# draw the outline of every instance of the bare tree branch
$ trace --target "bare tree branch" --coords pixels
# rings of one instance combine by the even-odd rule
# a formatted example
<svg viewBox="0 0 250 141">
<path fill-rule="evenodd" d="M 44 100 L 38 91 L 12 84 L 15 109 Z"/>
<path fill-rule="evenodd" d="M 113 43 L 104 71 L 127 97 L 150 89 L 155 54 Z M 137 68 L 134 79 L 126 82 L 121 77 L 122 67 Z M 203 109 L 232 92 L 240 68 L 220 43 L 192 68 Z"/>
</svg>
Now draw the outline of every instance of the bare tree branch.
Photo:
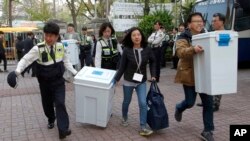
<svg viewBox="0 0 250 141">
<path fill-rule="evenodd" d="M 90 20 L 92 19 L 85 14 L 83 12 L 81 15 L 85 17 Z"/>
<path fill-rule="evenodd" d="M 94 17 L 94 14 L 91 13 L 91 10 L 86 3 L 82 0 L 81 0 L 87 9 L 87 10 L 92 17 Z"/>
</svg>

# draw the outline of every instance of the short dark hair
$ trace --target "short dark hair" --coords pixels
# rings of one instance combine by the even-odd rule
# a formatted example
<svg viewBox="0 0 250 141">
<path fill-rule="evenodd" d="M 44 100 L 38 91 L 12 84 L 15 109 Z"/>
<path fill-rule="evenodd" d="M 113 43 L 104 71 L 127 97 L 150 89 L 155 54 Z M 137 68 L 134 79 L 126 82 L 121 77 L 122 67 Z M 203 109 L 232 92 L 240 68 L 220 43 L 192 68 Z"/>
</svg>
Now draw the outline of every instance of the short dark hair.
<svg viewBox="0 0 250 141">
<path fill-rule="evenodd" d="M 82 27 L 82 31 L 87 31 L 87 27 Z"/>
<path fill-rule="evenodd" d="M 22 41 L 22 36 L 17 36 L 17 40 Z"/>
<path fill-rule="evenodd" d="M 75 27 L 74 24 L 70 23 L 66 26 L 71 27 L 75 28 L 73 27 Z"/>
<path fill-rule="evenodd" d="M 199 12 L 193 12 L 195 13 L 191 13 L 188 17 L 186 22 L 186 26 L 187 25 L 192 22 L 193 21 L 191 21 L 194 16 L 200 16 L 202 19 L 204 23 L 204 19 L 201 13 Z"/>
<path fill-rule="evenodd" d="M 132 27 L 129 31 L 128 29 L 128 33 L 127 33 L 122 41 L 122 43 L 124 46 L 129 48 L 133 48 L 133 43 L 131 37 L 132 32 L 136 30 L 138 30 L 140 33 L 142 37 L 141 43 L 141 47 L 143 48 L 147 47 L 147 41 L 141 29 L 137 27 Z"/>
<path fill-rule="evenodd" d="M 176 30 L 178 32 L 179 29 L 176 27 L 173 29 Z"/>
<path fill-rule="evenodd" d="M 44 34 L 45 33 L 49 33 L 57 35 L 59 35 L 60 28 L 59 27 L 56 23 L 51 22 L 47 22 L 49 23 L 46 23 L 43 29 Z"/>
<path fill-rule="evenodd" d="M 27 32 L 27 36 L 30 36 L 34 35 L 33 32 Z"/>
<path fill-rule="evenodd" d="M 180 23 L 178 27 L 183 26 L 185 29 L 186 25 L 183 23 L 181 23 L 181 25 Z"/>
<path fill-rule="evenodd" d="M 4 34 L 4 32 L 2 31 L 0 31 L 0 34 Z"/>
<path fill-rule="evenodd" d="M 223 22 L 224 25 L 226 18 L 223 14 L 219 13 L 215 13 L 214 15 L 213 13 L 213 17 L 219 17 L 219 20 Z"/>
<path fill-rule="evenodd" d="M 108 26 L 111 30 L 111 35 L 115 34 L 115 31 L 112 25 L 110 24 L 112 23 L 107 22 L 105 23 L 104 23 L 100 26 L 99 33 L 99 37 L 102 37 L 103 35 L 103 33 L 106 29 Z"/>
<path fill-rule="evenodd" d="M 158 23 L 160 27 L 161 26 L 164 25 L 159 21 L 155 21 L 154 24 L 154 25 Z"/>
</svg>

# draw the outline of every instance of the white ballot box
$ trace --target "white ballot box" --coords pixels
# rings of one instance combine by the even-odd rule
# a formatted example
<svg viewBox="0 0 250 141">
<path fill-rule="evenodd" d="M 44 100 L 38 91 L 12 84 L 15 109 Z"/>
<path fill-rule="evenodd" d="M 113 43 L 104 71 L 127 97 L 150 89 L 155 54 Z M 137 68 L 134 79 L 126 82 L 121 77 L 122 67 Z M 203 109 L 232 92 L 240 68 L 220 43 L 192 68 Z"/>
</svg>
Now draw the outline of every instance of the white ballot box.
<svg viewBox="0 0 250 141">
<path fill-rule="evenodd" d="M 63 43 L 66 50 L 66 55 L 67 55 L 69 59 L 72 64 L 72 65 L 76 65 L 79 64 L 79 48 L 77 44 L 77 41 L 72 39 L 68 40 L 62 40 L 62 44 Z"/>
<path fill-rule="evenodd" d="M 106 127 L 110 117 L 111 116 L 113 100 L 115 86 L 113 80 L 116 73 L 116 71 L 112 70 L 97 68 L 84 66 L 80 71 L 75 77 L 74 85 L 75 91 L 75 95 L 76 117 L 76 121 L 82 123 L 87 123 L 103 127 Z"/>
<path fill-rule="evenodd" d="M 192 38 L 192 46 L 198 45 L 202 46 L 205 52 L 194 55 L 194 68 L 195 80 L 196 92 L 201 93 L 205 93 L 211 95 L 215 95 L 235 93 L 237 92 L 237 72 L 238 38 L 238 33 L 233 31 L 228 31 L 222 30 L 224 31 L 217 31 L 211 32 L 195 35 Z"/>
</svg>

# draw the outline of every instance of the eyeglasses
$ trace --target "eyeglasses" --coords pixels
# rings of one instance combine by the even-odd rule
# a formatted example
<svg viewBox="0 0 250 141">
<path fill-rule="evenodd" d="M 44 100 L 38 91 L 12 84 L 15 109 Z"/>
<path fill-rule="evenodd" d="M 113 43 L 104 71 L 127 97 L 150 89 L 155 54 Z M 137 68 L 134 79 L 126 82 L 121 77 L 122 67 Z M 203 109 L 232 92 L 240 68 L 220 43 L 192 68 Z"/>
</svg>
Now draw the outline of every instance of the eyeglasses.
<svg viewBox="0 0 250 141">
<path fill-rule="evenodd" d="M 190 22 L 197 23 L 203 23 L 203 21 L 192 21 Z"/>
</svg>

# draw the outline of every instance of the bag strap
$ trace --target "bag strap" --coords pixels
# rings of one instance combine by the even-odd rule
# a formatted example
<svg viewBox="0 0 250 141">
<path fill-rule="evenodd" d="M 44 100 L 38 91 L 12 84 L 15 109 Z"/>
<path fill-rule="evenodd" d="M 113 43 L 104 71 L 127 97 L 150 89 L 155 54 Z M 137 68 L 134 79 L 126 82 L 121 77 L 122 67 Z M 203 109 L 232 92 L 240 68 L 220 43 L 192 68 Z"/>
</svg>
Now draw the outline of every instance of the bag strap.
<svg viewBox="0 0 250 141">
<path fill-rule="evenodd" d="M 156 81 L 152 81 L 151 83 L 150 90 L 153 90 L 158 93 L 161 93 Z"/>
</svg>

